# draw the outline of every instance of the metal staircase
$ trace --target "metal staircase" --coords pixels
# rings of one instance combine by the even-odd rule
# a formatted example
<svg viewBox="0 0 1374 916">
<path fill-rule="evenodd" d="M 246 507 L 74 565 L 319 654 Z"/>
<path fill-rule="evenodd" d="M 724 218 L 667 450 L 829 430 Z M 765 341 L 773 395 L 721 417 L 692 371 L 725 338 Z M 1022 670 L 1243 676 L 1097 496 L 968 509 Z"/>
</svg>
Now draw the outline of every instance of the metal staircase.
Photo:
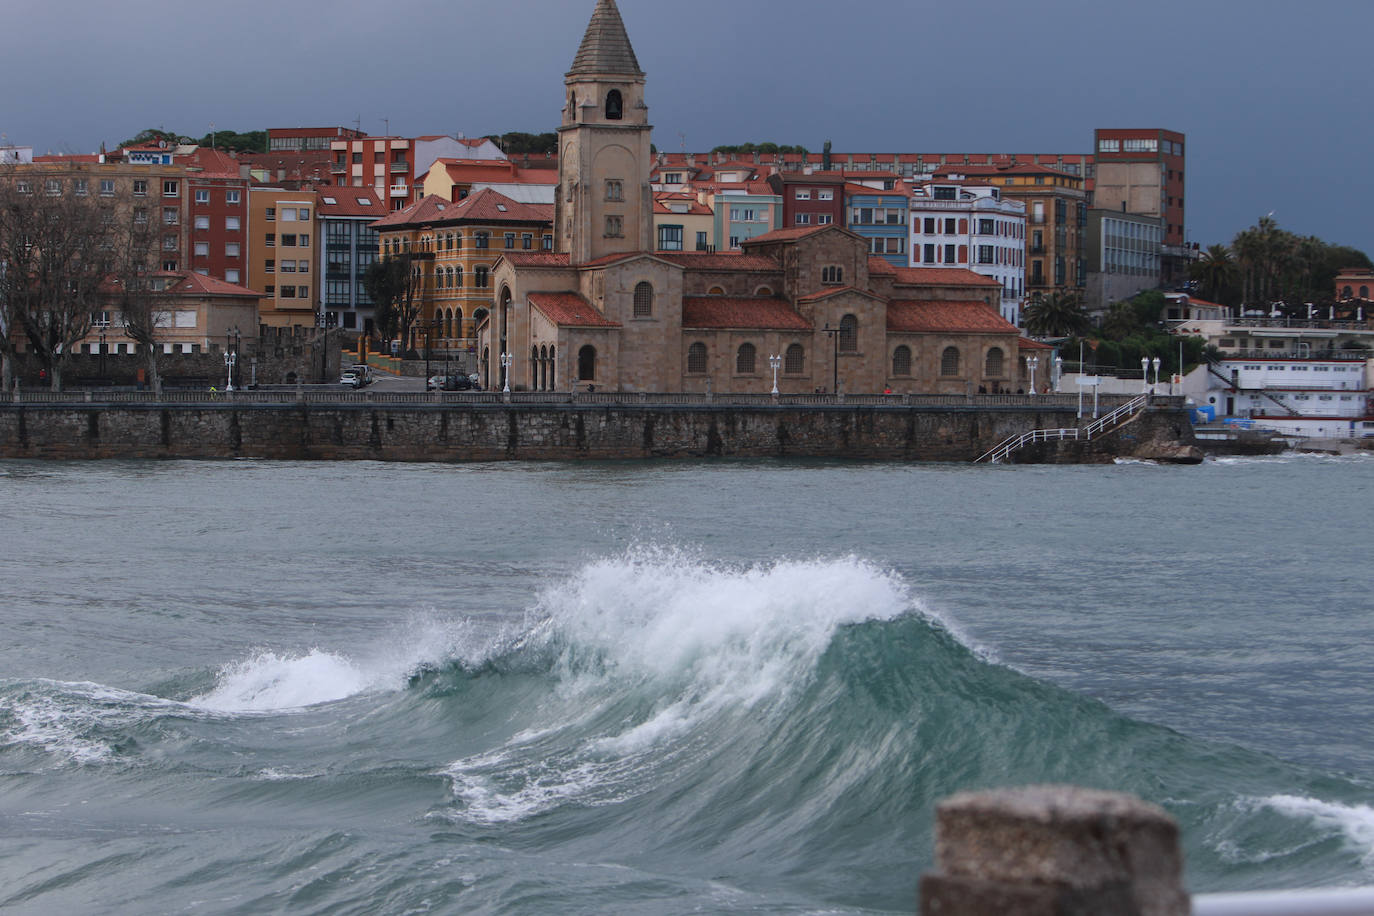
<svg viewBox="0 0 1374 916">
<path fill-rule="evenodd" d="M 997 463 L 1006 459 L 1010 454 L 1027 445 L 1038 442 L 1070 440 L 1090 441 L 1099 436 L 1112 431 L 1134 420 L 1149 405 L 1150 395 L 1140 395 L 1105 416 L 1082 428 L 1041 429 L 1010 437 L 988 452 L 976 459 L 974 463 Z"/>
<path fill-rule="evenodd" d="M 1241 389 L 1235 380 L 1229 378 L 1217 369 L 1215 363 L 1209 360 L 1207 366 L 1209 373 L 1226 383 L 1227 387 L 1233 392 L 1243 390 L 1248 394 L 1257 394 L 1278 406 L 1287 416 L 1302 416 L 1301 412 L 1289 406 L 1263 389 Z"/>
</svg>

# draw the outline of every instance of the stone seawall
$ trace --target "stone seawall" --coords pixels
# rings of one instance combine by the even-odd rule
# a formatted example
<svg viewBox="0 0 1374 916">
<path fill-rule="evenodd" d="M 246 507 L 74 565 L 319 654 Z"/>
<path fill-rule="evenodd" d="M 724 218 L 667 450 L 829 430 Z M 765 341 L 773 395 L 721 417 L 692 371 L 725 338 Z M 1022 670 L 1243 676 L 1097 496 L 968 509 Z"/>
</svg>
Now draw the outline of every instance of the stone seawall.
<svg viewBox="0 0 1374 916">
<path fill-rule="evenodd" d="M 972 461 L 1010 436 L 1036 429 L 1076 426 L 1073 410 L 1018 408 L 692 406 L 347 404 L 225 405 L 22 404 L 0 405 L 0 457 L 59 459 L 198 459 L 253 458 L 293 460 L 478 461 L 679 458 L 683 457 L 797 457 L 916 461 Z M 1117 457 L 1170 458 L 1193 443 L 1191 426 L 1183 408 L 1154 407 L 1128 426 L 1090 442 L 1044 442 L 1018 452 L 1012 461 L 1103 462 Z"/>
</svg>

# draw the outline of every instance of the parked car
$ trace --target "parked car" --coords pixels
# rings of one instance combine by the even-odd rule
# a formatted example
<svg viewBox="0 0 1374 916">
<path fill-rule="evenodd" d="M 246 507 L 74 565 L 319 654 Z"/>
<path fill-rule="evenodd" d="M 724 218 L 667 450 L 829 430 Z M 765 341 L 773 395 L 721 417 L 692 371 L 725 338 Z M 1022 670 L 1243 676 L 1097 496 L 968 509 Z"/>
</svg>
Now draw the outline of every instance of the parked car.
<svg viewBox="0 0 1374 916">
<path fill-rule="evenodd" d="M 426 385 L 426 390 L 461 391 L 473 390 L 477 388 L 468 375 L 455 375 L 449 376 L 437 375 L 429 378 Z"/>
<path fill-rule="evenodd" d="M 362 387 L 364 383 L 361 376 L 352 370 L 346 370 L 340 375 L 339 384 L 348 386 L 356 389 Z"/>
<path fill-rule="evenodd" d="M 372 383 L 375 379 L 372 369 L 368 364 L 353 364 L 345 371 L 350 371 L 356 373 L 361 380 L 361 384 L 365 386 Z"/>
</svg>

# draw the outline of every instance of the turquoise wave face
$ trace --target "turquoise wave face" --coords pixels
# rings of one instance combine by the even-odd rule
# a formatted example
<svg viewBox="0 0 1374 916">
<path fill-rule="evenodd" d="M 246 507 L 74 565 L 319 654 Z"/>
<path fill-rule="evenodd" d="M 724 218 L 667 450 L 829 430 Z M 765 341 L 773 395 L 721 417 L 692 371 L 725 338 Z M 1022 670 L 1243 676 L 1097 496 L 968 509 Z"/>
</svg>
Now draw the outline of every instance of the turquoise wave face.
<svg viewBox="0 0 1374 916">
<path fill-rule="evenodd" d="M 277 902 L 304 870 L 354 874 L 352 888 L 318 886 L 298 903 L 323 911 L 364 894 L 412 906 L 420 859 L 448 861 L 434 899 L 494 911 L 537 905 L 574 863 L 584 863 L 577 895 L 557 897 L 573 912 L 596 911 L 592 901 L 691 898 L 722 906 L 824 906 L 909 911 L 918 873 L 932 859 L 932 806 L 955 791 L 1005 785 L 1065 781 L 1133 792 L 1170 809 L 1182 822 L 1194 890 L 1357 883 L 1374 867 L 1374 822 L 1367 785 L 1122 717 L 1104 706 L 1008 669 L 923 607 L 911 582 L 857 558 L 825 558 L 733 567 L 668 550 L 646 549 L 591 563 L 543 590 L 521 618 L 501 621 L 414 619 L 353 650 L 257 651 L 214 670 L 175 672 L 143 693 L 38 679 L 0 681 L 0 776 L 37 812 L 75 790 L 115 797 L 114 812 L 178 810 L 178 830 L 228 831 L 224 848 L 202 846 L 195 868 L 158 842 L 128 853 L 140 868 L 209 876 L 202 886 L 229 886 L 250 862 L 265 875 L 256 899 Z M 71 887 L 93 889 L 102 871 L 94 865 L 69 875 Z M 523 878 L 495 862 L 511 855 L 529 859 Z M 10 902 L 48 901 L 20 887 Z"/>
</svg>

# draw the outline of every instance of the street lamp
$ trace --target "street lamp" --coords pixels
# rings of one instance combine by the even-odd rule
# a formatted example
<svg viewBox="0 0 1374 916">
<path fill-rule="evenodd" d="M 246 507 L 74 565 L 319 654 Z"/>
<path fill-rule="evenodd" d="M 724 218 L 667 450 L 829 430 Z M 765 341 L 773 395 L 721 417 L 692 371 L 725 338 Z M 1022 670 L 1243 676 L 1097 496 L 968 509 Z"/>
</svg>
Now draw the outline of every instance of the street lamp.
<svg viewBox="0 0 1374 916">
<path fill-rule="evenodd" d="M 1060 394 L 1062 385 L 1063 363 L 1062 356 L 1056 355 L 1054 359 L 1054 391 Z"/>
<path fill-rule="evenodd" d="M 782 359 L 780 355 L 769 355 L 769 363 L 773 373 L 773 384 L 771 394 L 775 399 L 779 396 L 779 392 L 777 380 L 778 371 L 782 363 Z"/>
<path fill-rule="evenodd" d="M 1036 392 L 1035 377 L 1036 371 L 1038 367 L 1038 355 L 1028 358 L 1027 363 L 1030 374 L 1030 395 L 1034 396 Z"/>
<path fill-rule="evenodd" d="M 226 384 L 226 392 L 231 393 L 234 391 L 233 382 L 233 370 L 237 360 L 237 355 L 226 347 L 224 358 L 227 379 Z"/>
<path fill-rule="evenodd" d="M 106 330 L 102 327 L 99 334 L 99 369 L 102 379 L 105 375 L 106 367 L 105 353 L 106 355 Z"/>
<path fill-rule="evenodd" d="M 1159 382 L 1159 372 L 1161 365 L 1161 359 L 1155 356 L 1152 360 L 1152 364 L 1155 376 L 1154 387 L 1152 390 L 1157 390 Z"/>
<path fill-rule="evenodd" d="M 1142 387 L 1142 393 L 1148 393 L 1149 389 L 1149 371 L 1150 361 L 1149 357 L 1142 357 L 1141 361 L 1143 382 Z"/>
<path fill-rule="evenodd" d="M 508 352 L 500 354 L 500 362 L 503 372 L 503 393 L 507 394 L 511 392 L 510 383 L 510 368 L 513 362 L 513 355 Z"/>
</svg>

